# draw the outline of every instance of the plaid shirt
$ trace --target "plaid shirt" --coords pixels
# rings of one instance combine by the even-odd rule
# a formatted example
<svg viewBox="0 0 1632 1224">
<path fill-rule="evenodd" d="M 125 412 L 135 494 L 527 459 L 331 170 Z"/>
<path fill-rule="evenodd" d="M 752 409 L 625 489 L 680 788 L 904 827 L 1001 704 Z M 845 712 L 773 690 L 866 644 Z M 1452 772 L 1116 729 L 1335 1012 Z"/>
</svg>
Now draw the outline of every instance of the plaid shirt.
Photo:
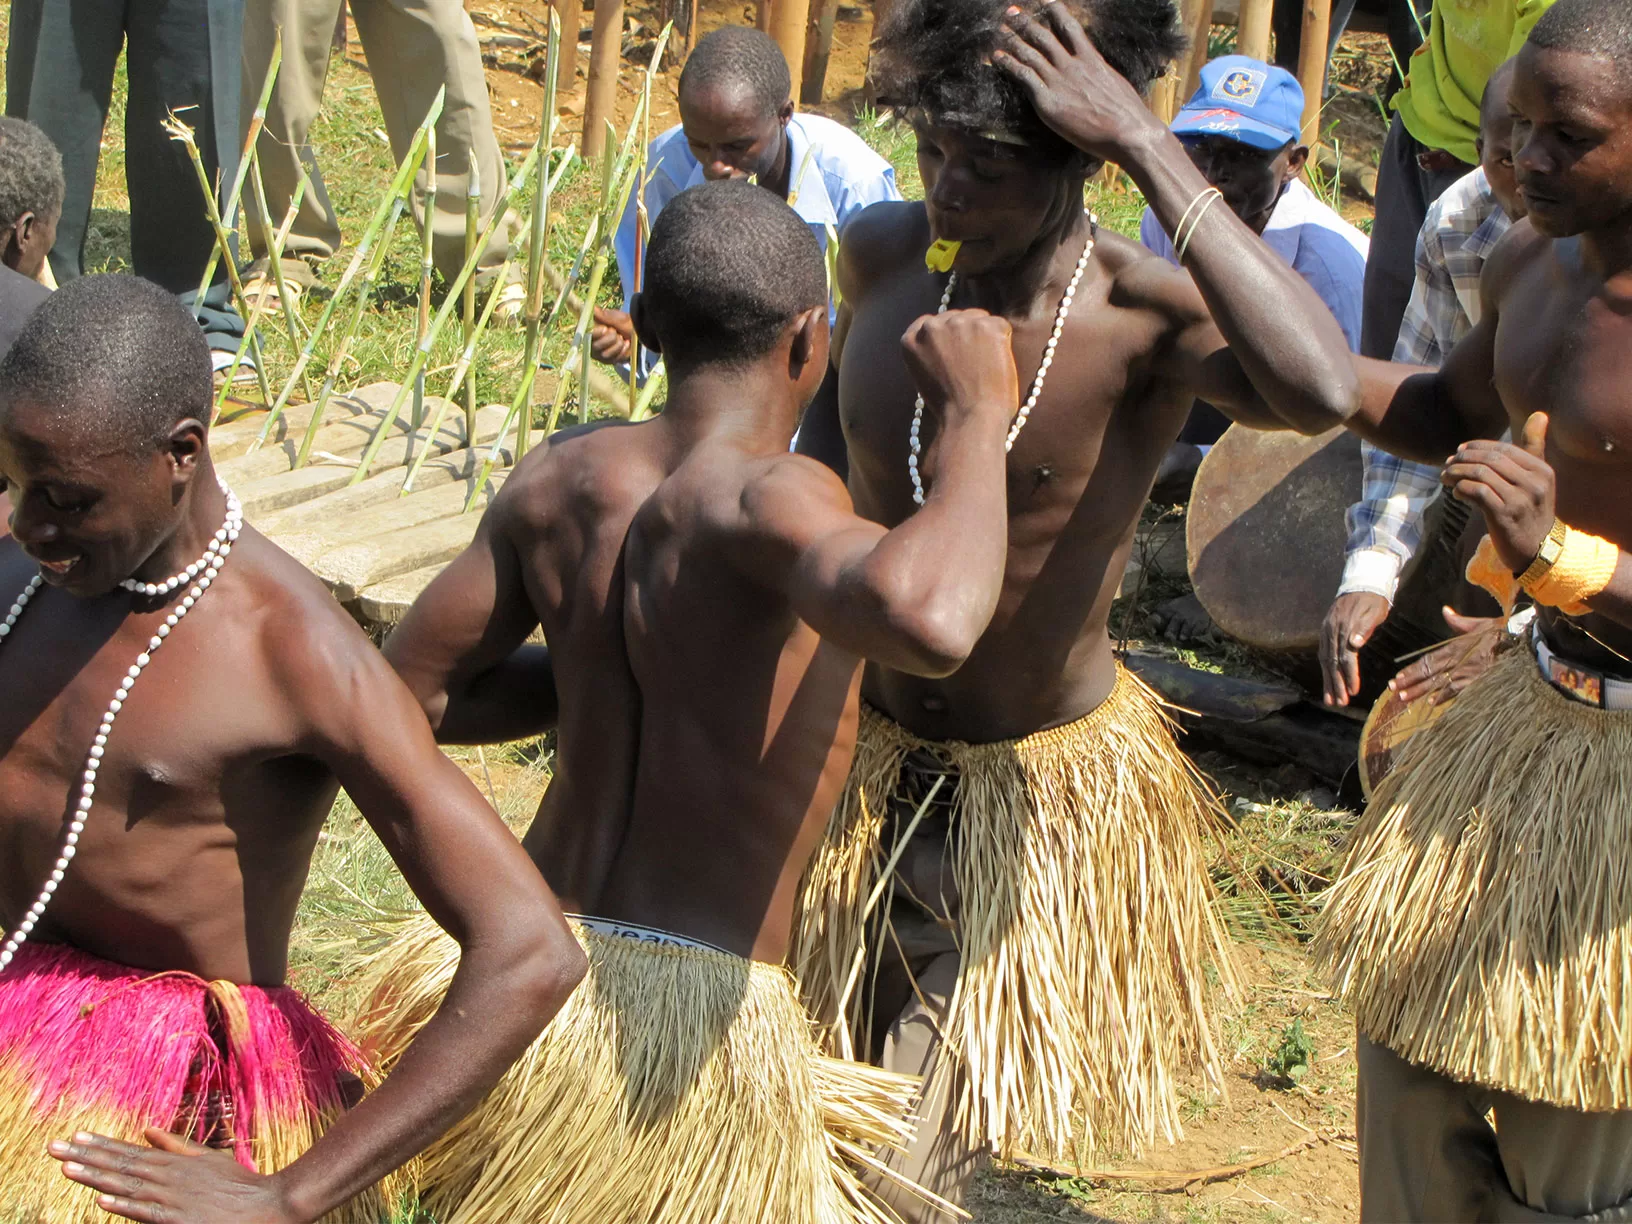
<svg viewBox="0 0 1632 1224">
<path fill-rule="evenodd" d="M 1417 246 L 1415 287 L 1402 324 L 1393 360 L 1436 368 L 1480 319 L 1479 280 L 1487 257 L 1512 224 L 1494 198 L 1483 170 L 1476 170 L 1451 187 L 1429 211 Z M 1362 499 L 1347 511 L 1349 534 L 1340 594 L 1367 591 L 1393 602 L 1401 572 L 1421 544 L 1425 509 L 1440 492 L 1440 468 L 1403 460 L 1365 442 Z"/>
</svg>

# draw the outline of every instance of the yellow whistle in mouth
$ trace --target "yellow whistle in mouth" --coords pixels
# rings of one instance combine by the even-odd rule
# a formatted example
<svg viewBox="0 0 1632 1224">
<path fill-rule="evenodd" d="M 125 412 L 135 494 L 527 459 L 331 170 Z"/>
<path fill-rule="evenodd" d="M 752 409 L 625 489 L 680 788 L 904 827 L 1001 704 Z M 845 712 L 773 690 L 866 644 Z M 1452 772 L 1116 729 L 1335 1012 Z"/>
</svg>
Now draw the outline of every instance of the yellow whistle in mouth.
<svg viewBox="0 0 1632 1224">
<path fill-rule="evenodd" d="M 961 246 L 961 241 L 937 240 L 928 248 L 925 257 L 926 266 L 931 272 L 945 273 L 951 270 Z"/>
</svg>

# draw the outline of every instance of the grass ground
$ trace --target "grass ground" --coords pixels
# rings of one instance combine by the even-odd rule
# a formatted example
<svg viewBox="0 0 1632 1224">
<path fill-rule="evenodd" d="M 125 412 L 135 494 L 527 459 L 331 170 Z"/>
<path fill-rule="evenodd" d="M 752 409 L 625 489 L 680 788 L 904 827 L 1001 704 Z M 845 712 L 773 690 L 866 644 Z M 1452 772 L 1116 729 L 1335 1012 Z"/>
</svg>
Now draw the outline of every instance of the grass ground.
<svg viewBox="0 0 1632 1224">
<path fill-rule="evenodd" d="M 1294 768 L 1265 773 L 1213 754 L 1199 760 L 1219 786 L 1231 822 L 1219 838 L 1214 864 L 1246 984 L 1243 998 L 1225 1006 L 1222 1039 L 1231 1065 L 1225 1094 L 1195 1083 L 1186 1087 L 1186 1139 L 1135 1162 L 1102 1152 L 1085 1176 L 998 1168 L 980 1178 L 969 1206 L 981 1224 L 1103 1220 L 1219 1224 L 1355 1220 L 1352 1026 L 1311 977 L 1302 950 L 1314 896 L 1329 878 L 1352 813 L 1335 808 L 1331 796 Z M 360 907 L 408 905 L 407 890 L 352 805 L 343 796 L 320 843 L 296 932 L 295 978 L 337 1012 L 347 1004 L 345 941 Z M 347 56 L 334 61 L 314 142 L 349 243 L 356 241 L 393 168 L 372 88 L 355 36 Z M 420 247 L 411 225 L 399 227 L 341 380 L 341 388 L 398 378 L 412 349 Z M 1378 39 L 1350 36 L 1335 62 L 1331 138 L 1349 157 L 1374 163 L 1384 127 L 1378 100 L 1388 67 Z M 891 162 L 909 199 L 921 193 L 909 129 L 858 105 L 869 18 L 841 22 L 826 113 L 848 119 Z M 107 129 L 87 253 L 88 271 L 126 270 L 129 229 L 121 141 L 125 92 L 122 65 Z M 548 754 L 535 745 L 454 754 L 515 829 L 525 827 L 548 780 Z M 515 160 L 536 132 L 542 92 L 528 74 L 527 54 L 490 46 L 489 73 L 501 143 Z M 595 207 L 599 179 L 580 165 L 562 183 L 549 252 L 559 267 L 568 266 Z M 514 326 L 491 331 L 478 366 L 481 401 L 509 401 L 522 371 L 522 332 Z M 538 0 L 474 0 L 473 11 L 480 33 L 538 31 Z M 1134 235 L 1143 201 L 1122 182 L 1090 193 L 1103 224 Z M 1172 1193 L 1151 1170 L 1185 1173 L 1247 1165 L 1256 1167 Z M 675 121 L 675 72 L 661 76 L 654 94 L 653 132 Z M 290 367 L 294 349 L 272 327 L 265 333 L 275 386 Z M 438 394 L 457 353 L 451 333 L 436 349 L 427 387 Z M 1369 226 L 1369 209 L 1322 179 L 1315 184 L 1359 225 Z M 1154 590 L 1124 611 L 1130 637 L 1142 633 L 1151 600 L 1175 592 Z M 701 29 L 744 18 L 741 5 L 704 4 Z M 1203 665 L 1235 670 L 1245 662 L 1226 649 L 1200 655 Z M 350 254 L 349 246 L 319 274 L 332 287 Z M 545 347 L 548 362 L 566 357 L 564 328 Z M 565 129 L 583 102 L 580 90 L 562 99 Z M 618 116 L 625 120 L 633 99 L 631 71 L 619 95 Z M 314 322 L 324 299 L 320 291 L 302 303 L 306 324 Z M 622 298 L 614 271 L 600 293 L 604 303 Z M 650 28 L 653 15 L 639 4 L 629 11 Z M 1225 50 L 1234 32 L 1217 30 L 1215 50 Z M 1137 1180 L 1101 1175 L 1109 1169 L 1143 1176 Z"/>
</svg>

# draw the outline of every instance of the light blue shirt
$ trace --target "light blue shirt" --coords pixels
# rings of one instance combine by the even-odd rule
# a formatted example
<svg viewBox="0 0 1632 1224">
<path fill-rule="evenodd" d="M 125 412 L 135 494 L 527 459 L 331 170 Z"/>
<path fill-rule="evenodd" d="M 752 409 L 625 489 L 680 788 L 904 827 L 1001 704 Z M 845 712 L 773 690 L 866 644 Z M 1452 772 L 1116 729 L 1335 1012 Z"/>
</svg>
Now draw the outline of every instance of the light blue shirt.
<svg viewBox="0 0 1632 1224">
<path fill-rule="evenodd" d="M 838 232 L 855 213 L 876 202 L 902 200 L 891 166 L 849 128 L 818 115 L 795 113 L 787 125 L 790 188 L 788 202 L 798 216 L 808 224 L 826 253 L 829 227 Z M 682 127 L 677 125 L 654 140 L 650 146 L 645 200 L 649 223 L 654 225 L 663 207 L 680 192 L 705 182 L 703 166 L 691 152 Z M 624 309 L 628 309 L 634 283 L 637 230 L 636 202 L 631 199 L 616 233 L 614 247 L 624 291 Z"/>
<path fill-rule="evenodd" d="M 1330 308 L 1346 336 L 1351 351 L 1358 351 L 1361 333 L 1363 285 L 1370 240 L 1319 198 L 1301 179 L 1293 179 L 1277 204 L 1262 236 L 1265 243 L 1293 267 Z M 1149 207 L 1141 220 L 1141 242 L 1147 249 L 1178 266 L 1173 244 Z"/>
</svg>

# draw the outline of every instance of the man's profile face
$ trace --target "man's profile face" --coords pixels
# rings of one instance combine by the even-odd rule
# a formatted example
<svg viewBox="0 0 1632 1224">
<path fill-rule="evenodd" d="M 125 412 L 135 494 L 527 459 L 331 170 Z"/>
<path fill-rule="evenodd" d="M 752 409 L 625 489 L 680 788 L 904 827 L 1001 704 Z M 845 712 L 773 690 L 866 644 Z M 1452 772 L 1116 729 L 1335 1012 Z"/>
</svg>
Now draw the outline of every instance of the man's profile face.
<svg viewBox="0 0 1632 1224">
<path fill-rule="evenodd" d="M 755 176 L 762 184 L 771 178 L 782 155 L 784 126 L 791 115 L 791 103 L 767 115 L 749 88 L 723 89 L 710 86 L 698 86 L 682 93 L 679 102 L 683 128 L 690 149 L 701 165 L 708 181 Z"/>
<path fill-rule="evenodd" d="M 1286 185 L 1301 168 L 1306 156 L 1299 156 L 1295 141 L 1278 150 L 1260 149 L 1222 135 L 1187 134 L 1179 138 L 1192 162 L 1212 186 L 1221 192 L 1225 205 L 1258 233 L 1262 233 Z"/>
<path fill-rule="evenodd" d="M 85 598 L 108 594 L 147 560 L 174 528 L 178 514 L 169 453 L 154 445 L 133 451 L 95 437 L 90 427 L 76 426 L 60 413 L 21 401 L 0 401 L 0 486 L 10 503 L 9 529 L 25 553 L 39 564 L 46 583 Z"/>
<path fill-rule="evenodd" d="M 915 122 L 918 164 L 924 187 L 926 210 L 934 239 L 961 242 L 954 268 L 967 275 L 980 275 L 1018 262 L 1044 238 L 1055 235 L 1071 210 L 1082 211 L 1081 176 L 1072 173 L 1062 162 L 1026 148 L 986 138 L 962 128 Z"/>
<path fill-rule="evenodd" d="M 1618 222 L 1632 212 L 1632 81 L 1624 67 L 1607 58 L 1527 45 L 1518 58 L 1509 102 L 1513 118 L 1511 137 L 1518 190 L 1536 231 L 1553 238 L 1574 236 Z"/>
</svg>

